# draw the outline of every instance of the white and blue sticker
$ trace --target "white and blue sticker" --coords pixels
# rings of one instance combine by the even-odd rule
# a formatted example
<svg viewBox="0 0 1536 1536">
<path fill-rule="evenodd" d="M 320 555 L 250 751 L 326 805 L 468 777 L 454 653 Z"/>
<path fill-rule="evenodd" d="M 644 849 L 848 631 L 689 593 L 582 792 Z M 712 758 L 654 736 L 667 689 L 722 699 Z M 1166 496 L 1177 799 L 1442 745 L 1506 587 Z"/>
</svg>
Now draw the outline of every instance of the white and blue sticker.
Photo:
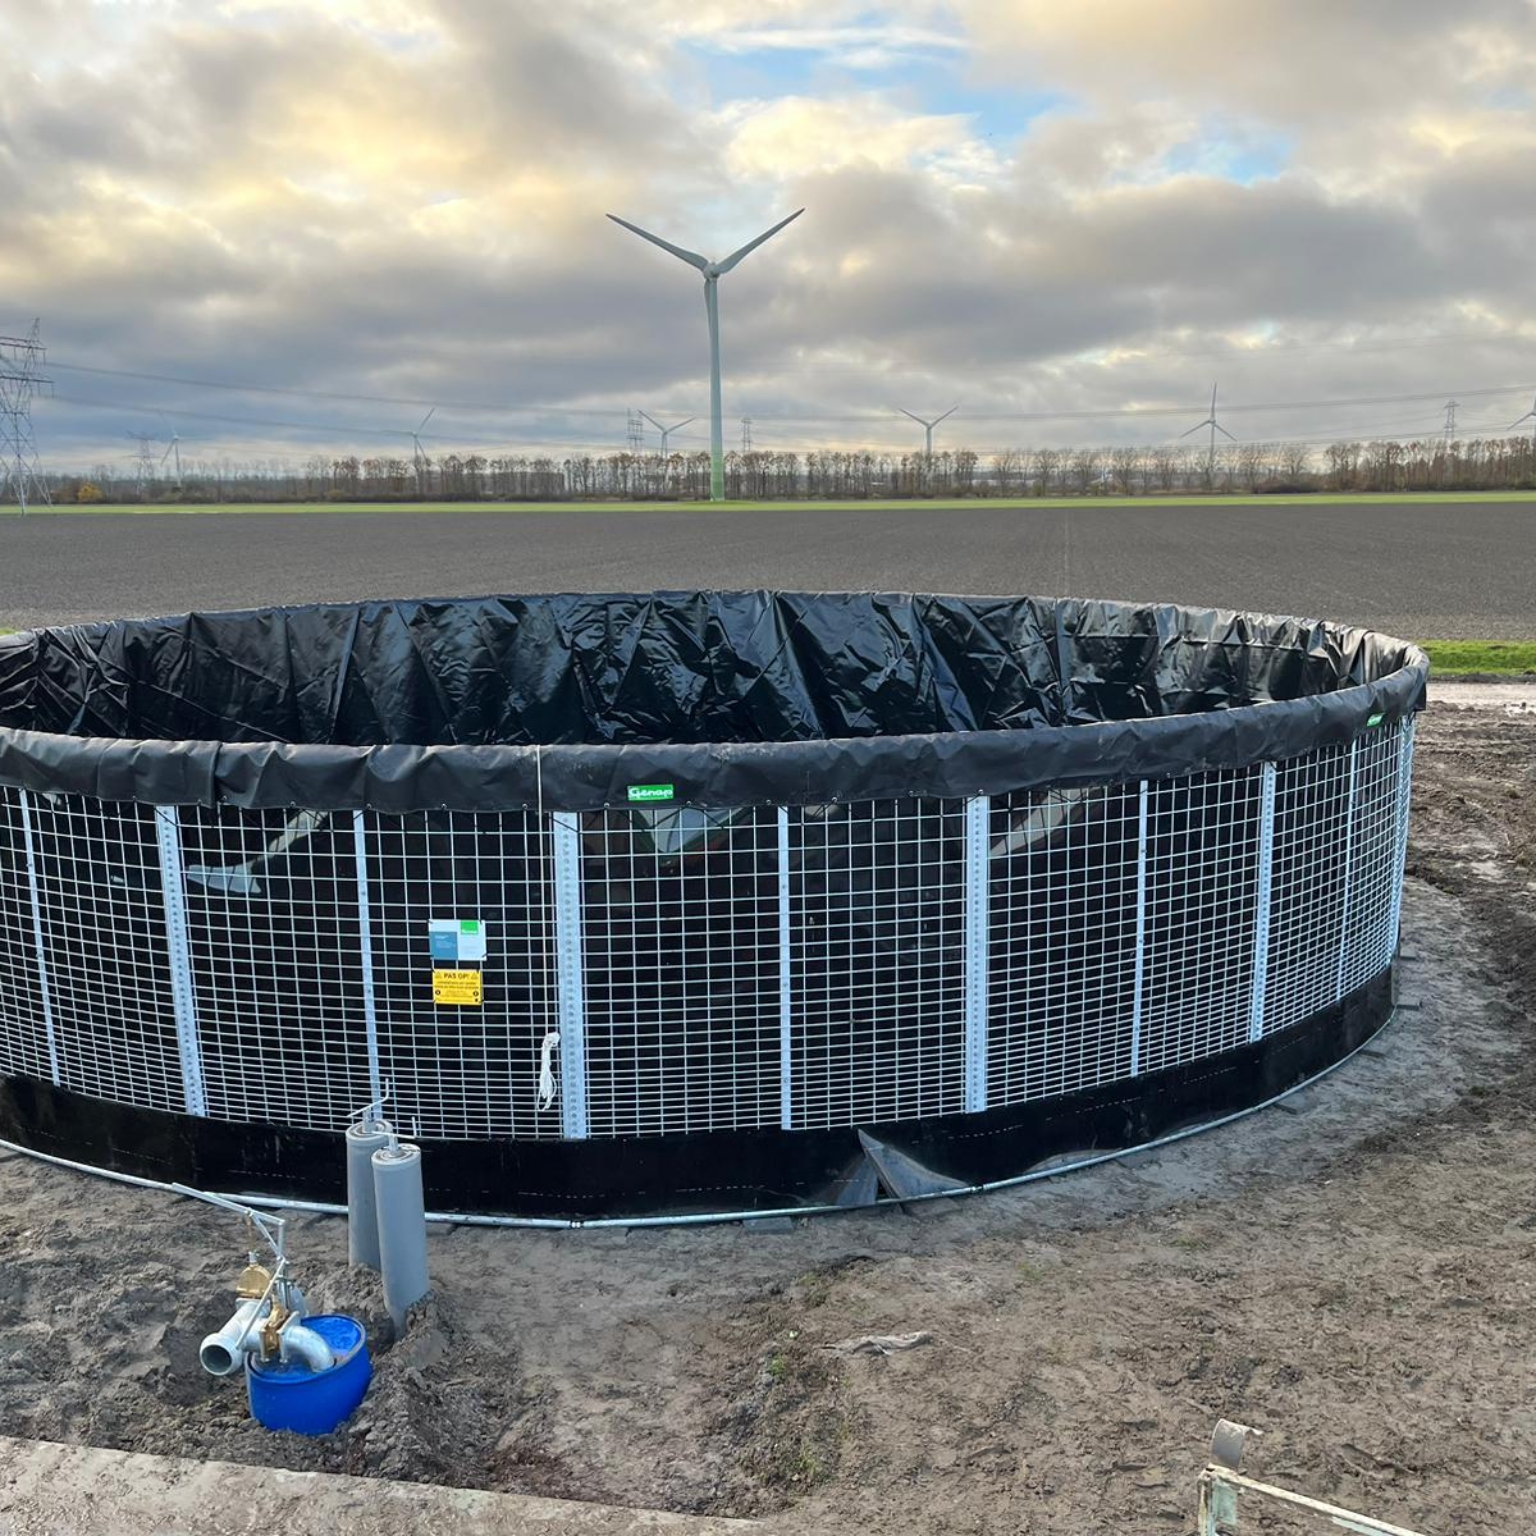
<svg viewBox="0 0 1536 1536">
<path fill-rule="evenodd" d="M 435 967 L 449 969 L 482 964 L 486 957 L 486 925 L 479 920 L 449 918 L 428 920 L 432 960 Z"/>
</svg>

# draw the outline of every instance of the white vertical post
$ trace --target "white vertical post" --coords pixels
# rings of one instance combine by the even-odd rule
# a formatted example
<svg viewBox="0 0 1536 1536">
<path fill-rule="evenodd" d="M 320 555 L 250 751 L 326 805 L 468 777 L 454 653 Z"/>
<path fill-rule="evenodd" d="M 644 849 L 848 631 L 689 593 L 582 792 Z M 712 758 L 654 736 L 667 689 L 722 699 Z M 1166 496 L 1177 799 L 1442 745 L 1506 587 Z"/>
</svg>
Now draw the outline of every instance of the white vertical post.
<svg viewBox="0 0 1536 1536">
<path fill-rule="evenodd" d="M 780 1008 L 780 1128 L 788 1130 L 793 1128 L 793 1003 L 791 947 L 791 890 L 789 848 L 789 809 L 780 805 L 777 809 L 777 880 Z"/>
<path fill-rule="evenodd" d="M 1248 1038 L 1258 1042 L 1263 1036 L 1269 948 L 1272 880 L 1274 823 L 1277 769 L 1273 761 L 1261 764 L 1261 796 L 1256 903 L 1253 943 L 1254 950 L 1253 979 Z"/>
<path fill-rule="evenodd" d="M 560 1097 L 563 1136 L 567 1139 L 586 1139 L 589 1134 L 587 1113 L 582 910 L 582 862 L 579 812 L 558 811 L 551 814 L 554 875 L 555 937 L 561 1072 Z"/>
<path fill-rule="evenodd" d="M 1390 919 L 1389 958 L 1395 956 L 1400 939 L 1402 892 L 1405 875 L 1410 813 L 1415 717 L 1409 714 L 1400 722 L 1397 793 L 1396 857 Z"/>
<path fill-rule="evenodd" d="M 41 901 L 36 862 L 35 844 L 29 792 L 21 788 L 17 792 L 21 816 L 27 877 L 29 890 L 35 955 L 51 1080 L 56 1087 L 61 1083 Z"/>
<path fill-rule="evenodd" d="M 990 796 L 976 795 L 965 801 L 965 1042 L 964 1107 L 969 1113 L 986 1109 L 988 1101 L 988 1025 Z"/>
<path fill-rule="evenodd" d="M 368 867 L 365 812 L 356 808 L 352 814 L 355 856 L 360 961 L 368 1075 L 372 1102 L 381 1104 L 383 1093 L 377 1026 L 376 996 L 371 919 L 371 899 Z"/>
<path fill-rule="evenodd" d="M 156 806 L 154 812 L 160 860 L 168 957 L 186 1113 L 205 1117 L 207 1110 L 188 935 L 185 891 L 178 811 L 175 806 Z"/>
<path fill-rule="evenodd" d="M 1357 738 L 1350 742 L 1348 777 L 1348 788 L 1343 857 L 1343 891 L 1341 905 L 1339 948 L 1335 995 L 1338 1001 L 1345 995 L 1345 983 L 1348 955 L 1349 928 L 1352 902 L 1354 819 L 1357 786 L 1359 742 Z"/>
<path fill-rule="evenodd" d="M 1142 1024 L 1146 925 L 1148 845 L 1148 811 L 1149 793 L 1147 780 L 1143 779 L 1139 784 L 1138 830 L 1137 839 L 1137 897 L 1130 1056 L 1130 1076 L 1138 1076 L 1141 1069 Z"/>
</svg>

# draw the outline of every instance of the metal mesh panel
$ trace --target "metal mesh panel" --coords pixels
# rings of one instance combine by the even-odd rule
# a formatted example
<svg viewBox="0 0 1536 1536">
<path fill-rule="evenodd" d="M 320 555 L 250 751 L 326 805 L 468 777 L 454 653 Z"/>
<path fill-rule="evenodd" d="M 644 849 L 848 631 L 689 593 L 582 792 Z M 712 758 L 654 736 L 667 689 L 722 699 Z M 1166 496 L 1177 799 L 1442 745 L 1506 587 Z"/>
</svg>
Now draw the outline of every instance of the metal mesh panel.
<svg viewBox="0 0 1536 1536">
<path fill-rule="evenodd" d="M 990 831 L 989 1104 L 1015 1103 L 1124 1078 L 1131 1074 L 1137 954 L 1141 791 L 1137 786 L 1023 792 L 993 802 Z"/>
<path fill-rule="evenodd" d="M 909 1119 L 1047 1098 L 1210 1056 L 1304 1020 L 1383 971 L 1395 945 L 1408 810 L 1411 722 L 1288 761 L 1154 782 L 1025 792 L 975 801 L 921 799 L 742 810 L 643 807 L 556 819 L 529 814 L 177 811 L 0 790 L 0 1068 L 146 1108 L 336 1130 L 387 1081 L 393 1116 L 408 1133 L 440 1139 L 614 1137 L 753 1127 L 819 1128 Z M 477 919 L 488 936 L 481 1007 L 434 1003 L 430 921 Z M 551 1103 L 539 1106 L 543 1057 L 560 1069 Z"/>
<path fill-rule="evenodd" d="M 588 1113 L 591 1135 L 610 1136 L 776 1125 L 781 1119 L 779 918 L 777 813 L 772 809 L 717 812 L 681 807 L 625 809 L 583 817 L 583 959 Z"/>
<path fill-rule="evenodd" d="M 217 1118 L 269 1120 L 302 1127 L 334 1129 L 345 1125 L 349 1112 L 371 1099 L 362 993 L 355 853 L 350 814 L 234 810 L 183 809 L 179 816 L 190 956 L 207 1112 Z"/>
<path fill-rule="evenodd" d="M 1345 911 L 1346 845 L 1350 816 L 1350 747 L 1333 747 L 1277 764 L 1269 952 L 1263 1014 L 1264 1033 L 1269 1034 L 1294 1024 L 1338 1000 L 1340 933 Z"/>
<path fill-rule="evenodd" d="M 533 814 L 432 812 L 397 816 L 368 813 L 365 828 L 380 1073 L 393 1088 L 392 1115 L 412 1135 L 451 1138 L 556 1138 L 561 1134 L 558 1109 L 538 1110 L 537 1088 L 542 1037 L 556 1027 L 548 838 Z M 488 935 L 483 1004 L 477 1008 L 434 1005 L 427 924 L 432 919 L 479 919 Z"/>
<path fill-rule="evenodd" d="M 56 1069 L 50 1042 L 29 877 L 22 793 L 12 789 L 0 789 L 0 1071 L 17 1073 L 51 1081 Z"/>
<path fill-rule="evenodd" d="M 161 871 L 153 810 L 145 806 L 33 795 L 31 799 L 44 944 L 62 1085 L 96 1098 L 177 1112 L 186 1108 L 186 1092 L 179 1054 L 165 929 Z"/>
<path fill-rule="evenodd" d="M 1141 1071 L 1155 1071 L 1230 1049 L 1248 1040 L 1251 1017 L 1259 840 L 1260 772 L 1257 767 L 1200 774 L 1149 784 L 1144 967 L 1139 1059 Z"/>
<path fill-rule="evenodd" d="M 1401 879 L 1398 864 L 1399 776 L 1401 757 L 1400 732 L 1377 729 L 1354 742 L 1355 767 L 1349 843 L 1348 904 L 1340 962 L 1339 993 L 1343 996 L 1379 973 L 1390 962 L 1395 940 L 1395 895 Z"/>
<path fill-rule="evenodd" d="M 917 799 L 794 808 L 789 813 L 791 884 L 791 1074 L 792 1124 L 797 1127 L 848 1125 L 955 1112 L 963 1108 L 965 1055 L 964 810 L 961 802 Z"/>
</svg>

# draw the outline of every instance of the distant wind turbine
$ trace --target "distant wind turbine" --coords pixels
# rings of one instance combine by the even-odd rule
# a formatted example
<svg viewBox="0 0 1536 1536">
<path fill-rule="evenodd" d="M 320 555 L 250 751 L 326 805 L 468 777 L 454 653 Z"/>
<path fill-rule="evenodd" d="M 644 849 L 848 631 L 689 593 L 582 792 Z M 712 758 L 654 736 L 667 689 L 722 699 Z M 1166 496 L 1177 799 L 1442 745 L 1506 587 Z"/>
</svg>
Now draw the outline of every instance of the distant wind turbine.
<svg viewBox="0 0 1536 1536">
<path fill-rule="evenodd" d="M 1533 400 L 1533 407 L 1511 424 L 1510 431 L 1529 420 L 1533 422 L 1532 435 L 1533 453 L 1536 453 L 1536 400 Z"/>
<path fill-rule="evenodd" d="M 1210 442 L 1207 469 L 1207 481 L 1213 483 L 1216 448 L 1216 433 L 1219 431 L 1230 440 L 1235 442 L 1236 438 L 1217 422 L 1217 385 L 1213 383 L 1210 413 L 1207 418 L 1181 435 L 1181 438 L 1189 436 L 1205 427 L 1210 427 Z"/>
<path fill-rule="evenodd" d="M 958 410 L 958 404 L 938 417 L 931 420 L 926 420 L 903 408 L 897 408 L 904 414 L 925 428 L 925 455 L 931 460 L 933 453 L 933 429 Z"/>
<path fill-rule="evenodd" d="M 695 268 L 703 275 L 710 342 L 711 377 L 711 500 L 723 500 L 725 487 L 721 377 L 717 288 L 719 278 L 732 270 L 746 256 L 804 213 L 803 207 L 718 262 L 671 243 L 648 231 L 615 215 L 607 215 L 611 220 Z"/>
<path fill-rule="evenodd" d="M 167 459 L 174 457 L 175 486 L 179 490 L 183 488 L 183 479 L 179 448 L 180 437 L 174 425 L 161 413 L 171 434 L 169 443 L 160 461 L 160 468 L 164 467 Z"/>
<path fill-rule="evenodd" d="M 690 417 L 669 426 L 664 426 L 653 417 L 642 410 L 637 413 L 659 431 L 661 442 L 661 456 L 664 461 L 668 456 L 669 435 L 684 426 L 691 424 L 696 418 Z"/>
<path fill-rule="evenodd" d="M 427 456 L 422 448 L 420 435 L 436 411 L 434 405 L 423 418 L 418 427 L 411 434 L 413 442 L 413 465 L 417 483 L 418 494 L 422 491 L 424 475 L 428 464 Z"/>
</svg>

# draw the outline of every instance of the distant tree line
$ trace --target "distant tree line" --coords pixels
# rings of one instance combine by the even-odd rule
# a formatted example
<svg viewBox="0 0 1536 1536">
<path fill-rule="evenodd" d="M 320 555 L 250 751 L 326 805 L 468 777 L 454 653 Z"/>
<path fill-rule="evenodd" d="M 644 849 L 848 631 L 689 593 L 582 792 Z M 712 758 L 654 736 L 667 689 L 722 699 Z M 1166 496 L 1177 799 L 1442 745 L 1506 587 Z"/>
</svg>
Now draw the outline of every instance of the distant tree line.
<svg viewBox="0 0 1536 1536">
<path fill-rule="evenodd" d="M 905 453 L 854 450 L 732 451 L 726 458 L 727 495 L 742 499 L 876 499 L 1311 492 L 1324 490 L 1386 492 L 1536 489 L 1536 442 L 1526 437 L 1473 439 L 1338 441 L 1319 451 L 1305 444 L 1248 442 L 1222 446 L 1216 454 L 1179 444 L 1139 447 L 1010 449 L 984 457 L 971 449 Z M 704 452 L 657 454 L 618 451 L 604 455 L 550 456 L 312 457 L 298 465 L 284 460 L 186 462 L 181 485 L 102 463 L 86 476 L 51 476 L 57 501 L 110 503 L 698 500 L 709 495 L 709 455 Z"/>
</svg>

